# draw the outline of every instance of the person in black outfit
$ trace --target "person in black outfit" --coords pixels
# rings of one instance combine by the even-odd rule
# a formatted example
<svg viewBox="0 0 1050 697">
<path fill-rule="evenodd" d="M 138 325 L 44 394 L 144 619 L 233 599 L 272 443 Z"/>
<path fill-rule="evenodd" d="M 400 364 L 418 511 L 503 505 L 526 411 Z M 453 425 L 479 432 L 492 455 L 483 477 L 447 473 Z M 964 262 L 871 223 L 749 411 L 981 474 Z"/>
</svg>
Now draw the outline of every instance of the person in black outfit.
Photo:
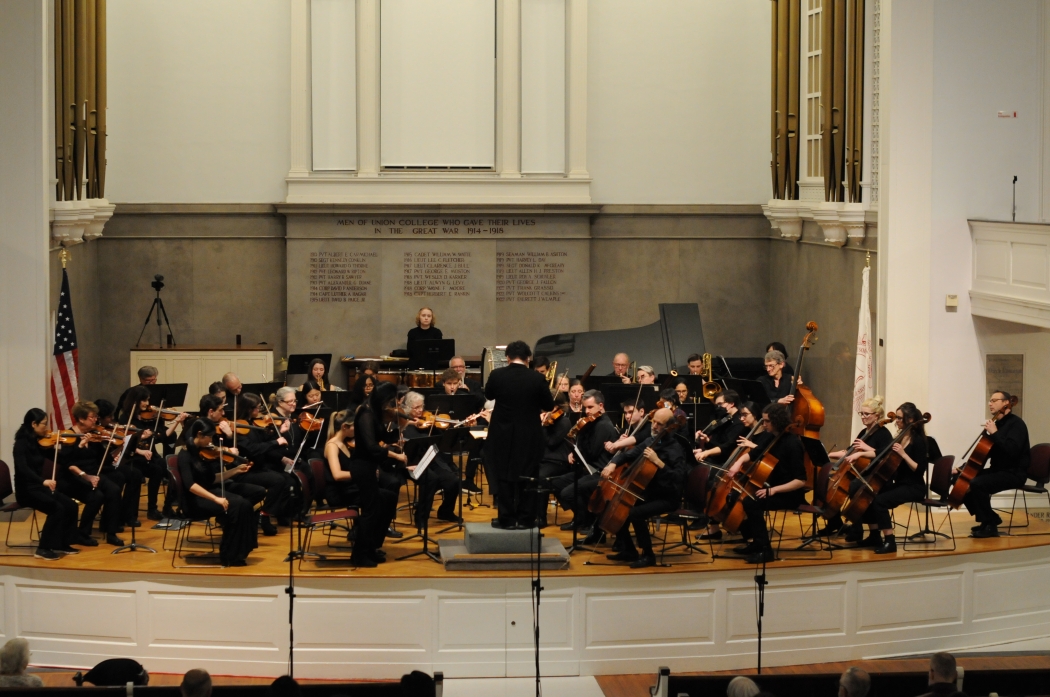
<svg viewBox="0 0 1050 697">
<path fill-rule="evenodd" d="M 846 449 L 836 451 L 829 453 L 829 459 L 834 462 L 845 457 L 844 467 L 847 462 L 854 466 L 860 458 L 872 459 L 891 445 L 893 437 L 887 428 L 880 423 L 884 415 L 883 400 L 881 396 L 876 396 L 863 402 L 858 412 L 864 426 L 851 445 L 853 452 L 848 454 Z M 840 514 L 835 514 L 818 533 L 822 535 L 833 533 L 841 529 L 843 521 Z M 847 533 L 847 541 L 858 542 L 862 539 L 863 531 L 859 526 Z M 858 478 L 850 484 L 850 497 L 864 484 Z M 824 499 L 826 492 L 816 492 Z"/>
<path fill-rule="evenodd" d="M 789 360 L 789 353 L 783 343 L 776 341 L 769 343 L 766 348 L 766 352 L 775 350 L 780 352 L 784 358 L 783 376 L 789 379 L 794 375 L 794 369 Z"/>
<path fill-rule="evenodd" d="M 385 426 L 396 419 L 396 386 L 382 381 L 372 392 L 367 402 L 359 407 L 354 418 L 354 430 L 355 446 L 348 466 L 351 478 L 358 488 L 361 514 L 358 519 L 358 529 L 351 558 L 353 564 L 360 567 L 373 567 L 385 560 L 385 553 L 381 549 L 397 503 L 397 497 L 388 490 L 379 487 L 376 473 L 378 469 L 387 467 L 387 461 L 394 460 L 407 465 L 406 456 L 380 443 L 389 437 Z"/>
<path fill-rule="evenodd" d="M 737 445 L 738 440 L 750 431 L 756 420 L 754 416 L 755 408 L 751 402 L 742 403 L 738 394 L 731 389 L 720 393 L 713 399 L 716 407 L 712 420 L 714 424 L 713 428 L 710 423 L 695 431 L 695 439 L 698 446 L 692 453 L 699 466 L 709 466 L 708 490 L 712 489 L 720 479 L 721 470 L 711 468 L 725 465 L 726 461 Z M 707 531 L 699 536 L 699 540 L 720 540 L 723 536 L 717 524 L 712 521 L 706 525 Z M 707 502 L 688 500 L 685 504 L 693 510 L 703 511 Z M 690 529 L 698 529 L 705 524 L 699 519 Z M 710 429 L 708 433 L 704 433 L 705 429 Z M 745 413 L 748 419 L 745 424 Z"/>
<path fill-rule="evenodd" d="M 733 476 L 750 462 L 761 458 L 767 453 L 778 459 L 763 488 L 756 490 L 754 498 L 743 496 L 743 506 L 746 518 L 741 525 L 740 532 L 751 543 L 734 549 L 736 553 L 746 555 L 746 563 L 755 564 L 773 561 L 775 557 L 770 542 L 764 516 L 764 511 L 795 509 L 805 501 L 806 475 L 802 442 L 798 436 L 786 431 L 791 423 L 791 409 L 785 405 L 775 403 L 766 406 L 762 412 L 762 421 L 765 431 L 744 444 L 752 448 L 751 452 L 740 457 L 730 468 L 725 476 Z"/>
<path fill-rule="evenodd" d="M 1030 444 L 1028 430 L 1024 421 L 1012 412 L 1011 394 L 1002 390 L 998 390 L 992 394 L 988 404 L 992 416 L 985 424 L 985 430 L 993 444 L 988 456 L 989 466 L 978 473 L 971 483 L 963 502 L 979 524 L 973 530 L 971 536 L 977 538 L 998 537 L 998 525 L 1002 522 L 991 506 L 991 496 L 1001 491 L 1023 487 L 1026 481 L 1030 458 Z"/>
<path fill-rule="evenodd" d="M 481 397 L 483 392 L 480 382 L 467 377 L 465 361 L 462 356 L 454 356 L 449 362 L 449 369 L 455 370 L 459 374 L 462 384 L 472 393 Z"/>
<path fill-rule="evenodd" d="M 150 366 L 142 366 L 137 370 L 137 375 L 140 381 L 138 385 L 130 387 L 121 394 L 117 402 L 118 406 L 124 404 L 130 391 L 135 387 L 142 386 L 155 385 L 158 381 L 159 371 L 156 367 Z"/>
<path fill-rule="evenodd" d="M 215 430 L 214 423 L 206 419 L 197 419 L 187 429 L 183 448 L 178 457 L 178 466 L 182 485 L 181 502 L 187 515 L 193 517 L 215 517 L 222 525 L 222 536 L 220 544 L 220 563 L 224 566 L 247 566 L 247 557 L 257 546 L 257 533 L 258 521 L 253 506 L 265 496 L 265 489 L 253 485 L 231 481 L 233 477 L 247 473 L 250 467 L 246 462 L 225 470 L 217 461 L 205 461 L 200 454 L 201 450 L 211 445 Z"/>
<path fill-rule="evenodd" d="M 417 326 L 408 331 L 407 337 L 407 345 L 410 349 L 412 344 L 417 341 L 428 341 L 441 340 L 443 337 L 441 330 L 435 326 L 435 317 L 431 308 L 423 307 L 418 311 L 415 322 Z"/>
<path fill-rule="evenodd" d="M 293 433 L 291 421 L 284 421 L 280 427 L 286 430 L 283 434 L 274 426 L 259 427 L 254 421 L 265 416 L 259 396 L 248 393 L 241 396 L 240 410 L 249 423 L 255 426 L 240 440 L 243 453 L 253 464 L 253 471 L 243 476 L 241 480 L 265 487 L 267 491 L 267 501 L 260 519 L 264 534 L 269 535 L 271 531 L 276 532 L 271 516 L 288 525 L 291 514 L 298 510 L 300 486 L 295 476 L 290 473 L 293 455 L 289 452 L 291 441 L 285 436 Z"/>
<path fill-rule="evenodd" d="M 461 483 L 459 476 L 443 453 L 438 453 L 418 480 L 419 494 L 415 512 L 415 524 L 417 529 L 423 529 L 425 520 L 429 518 L 437 491 L 441 490 L 443 499 L 437 513 L 437 519 L 447 522 L 462 523 L 461 519 L 456 512 L 456 506 L 460 497 Z M 423 417 L 425 398 L 420 394 L 410 390 L 404 397 L 402 411 L 399 417 L 403 425 L 402 434 L 406 441 L 431 435 L 431 429 L 418 429 L 417 424 Z M 415 469 L 415 463 L 406 467 L 410 473 Z"/>
<path fill-rule="evenodd" d="M 94 520 L 101 508 L 100 532 L 105 534 L 107 543 L 119 547 L 124 543 L 115 533 L 120 526 L 121 505 L 121 488 L 109 478 L 99 476 L 102 461 L 106 449 L 103 443 L 80 437 L 77 444 L 61 446 L 58 455 L 58 490 L 65 495 L 84 504 L 79 527 L 78 544 L 93 546 L 99 544 L 90 536 Z M 98 409 L 94 403 L 81 401 L 74 404 L 71 413 L 75 423 L 71 430 L 78 434 L 87 434 L 97 425 Z"/>
<path fill-rule="evenodd" d="M 928 675 L 928 683 L 929 691 L 919 697 L 966 697 L 964 692 L 957 690 L 957 682 L 958 676 L 956 660 L 950 653 L 940 652 L 932 655 L 930 659 L 930 665 Z"/>
<path fill-rule="evenodd" d="M 631 569 L 643 568 L 655 565 L 656 561 L 648 526 L 651 517 L 677 509 L 680 504 L 687 471 L 684 453 L 680 445 L 668 431 L 668 424 L 674 425 L 675 420 L 672 410 L 662 407 L 656 411 L 651 420 L 652 435 L 635 446 L 616 454 L 601 473 L 602 479 L 611 477 L 618 466 L 630 466 L 641 457 L 657 466 L 657 471 L 641 496 L 644 500 L 633 504 L 622 528 L 616 533 L 618 553 L 607 555 L 609 560 L 630 562 Z M 631 540 L 629 527 L 634 528 L 637 544 L 641 549 L 640 555 Z"/>
<path fill-rule="evenodd" d="M 790 404 L 794 399 L 792 393 L 792 380 L 785 371 L 785 358 L 783 354 L 775 349 L 767 352 L 764 358 L 766 372 L 767 374 L 758 378 L 758 382 L 762 385 L 770 402 L 786 404 Z"/>
<path fill-rule="evenodd" d="M 322 499 L 332 508 L 342 508 L 356 506 L 359 498 L 357 485 L 352 481 L 351 466 L 351 451 L 354 441 L 354 425 L 353 412 L 346 410 L 332 414 L 331 421 L 333 431 L 324 447 L 324 456 L 327 465 L 325 469 L 325 488 Z"/>
<path fill-rule="evenodd" d="M 579 461 L 575 451 L 570 452 L 569 461 L 575 470 L 555 479 L 552 483 L 558 492 L 557 497 L 564 510 L 574 510 L 574 519 L 561 528 L 571 530 L 573 526 L 582 531 L 588 544 L 599 543 L 605 534 L 600 530 L 588 530 L 593 524 L 594 516 L 588 511 L 588 502 L 600 479 L 600 473 L 613 455 L 605 446 L 620 439 L 618 431 L 605 412 L 604 396 L 599 390 L 591 390 L 584 393 L 583 406 L 587 418 L 593 418 L 592 422 L 582 427 L 576 437 L 576 448 L 586 461 L 586 465 Z M 590 473 L 586 468 L 587 464 L 596 471 Z M 577 475 L 579 487 L 576 491 Z"/>
<path fill-rule="evenodd" d="M 556 418 L 552 417 L 553 411 L 543 414 L 543 426 L 545 441 L 544 452 L 539 465 L 538 478 L 541 482 L 554 479 L 570 472 L 571 468 L 568 458 L 572 446 L 566 438 L 574 422 L 569 411 L 567 394 L 560 391 L 554 400 L 555 410 L 561 410 L 561 415 Z M 547 526 L 547 510 L 550 496 L 539 495 L 537 499 L 537 525 L 542 528 Z"/>
<path fill-rule="evenodd" d="M 326 382 L 326 376 L 327 369 L 324 362 L 321 358 L 313 358 L 309 364 L 307 373 L 308 377 L 306 381 L 299 390 L 306 393 L 308 385 L 315 386 L 322 391 L 327 391 L 331 389 L 331 385 Z"/>
<path fill-rule="evenodd" d="M 125 456 L 130 462 L 147 480 L 147 518 L 151 520 L 160 520 L 166 515 L 158 509 L 158 498 L 160 485 L 167 479 L 167 469 L 164 457 L 156 451 L 156 446 L 174 446 L 178 439 L 176 430 L 189 416 L 188 412 L 180 412 L 176 418 L 167 421 L 159 415 L 151 420 L 142 418 L 141 414 L 149 409 L 150 393 L 144 386 L 137 386 L 129 389 L 123 402 L 118 421 L 126 424 L 128 415 L 132 413 L 131 426 L 140 430 L 135 436 L 135 442 L 130 445 Z M 164 507 L 165 512 L 171 514 L 175 495 L 173 490 L 169 489 L 166 496 Z"/>
<path fill-rule="evenodd" d="M 870 535 L 859 543 L 861 547 L 875 547 L 875 554 L 894 554 L 897 550 L 890 511 L 900 505 L 924 500 L 927 491 L 924 476 L 928 466 L 928 448 L 922 415 L 914 404 L 908 402 L 901 405 L 896 412 L 896 425 L 902 438 L 892 445 L 892 453 L 901 459 L 892 481 L 882 487 L 863 515 L 862 522 L 868 524 Z"/>
<path fill-rule="evenodd" d="M 125 449 L 124 441 L 114 441 L 108 449 L 104 449 L 104 465 L 102 469 L 102 476 L 117 485 L 121 492 L 121 501 L 120 524 L 117 529 L 117 533 L 123 532 L 124 526 L 139 527 L 138 514 L 138 506 L 141 496 L 141 489 L 145 479 L 143 473 L 132 465 L 131 455 L 141 434 L 129 435 L 130 441 Z M 112 432 L 115 426 L 116 406 L 107 400 L 99 399 L 94 402 L 99 409 L 98 422 L 100 427 Z M 145 435 L 153 435 L 148 430 Z"/>
<path fill-rule="evenodd" d="M 47 461 L 47 455 L 37 442 L 49 432 L 47 414 L 42 410 L 34 408 L 26 412 L 21 426 L 15 435 L 13 448 L 15 497 L 20 505 L 30 507 L 46 515 L 46 519 L 40 531 L 39 544 L 33 556 L 50 561 L 58 559 L 60 555 L 79 553 L 71 544 L 79 544 L 77 528 L 78 505 L 67 496 L 57 491 L 57 485 L 53 464 Z"/>
<path fill-rule="evenodd" d="M 536 495 L 521 477 L 536 478 L 544 450 L 545 438 L 539 415 L 554 408 L 553 398 L 543 377 L 527 366 L 533 352 L 524 341 L 513 341 L 505 349 L 508 365 L 492 372 L 485 387 L 485 398 L 495 401 L 486 444 L 487 460 L 497 488 L 497 503 L 498 517 L 492 521 L 493 527 L 507 529 L 527 529 L 535 526 Z"/>
</svg>

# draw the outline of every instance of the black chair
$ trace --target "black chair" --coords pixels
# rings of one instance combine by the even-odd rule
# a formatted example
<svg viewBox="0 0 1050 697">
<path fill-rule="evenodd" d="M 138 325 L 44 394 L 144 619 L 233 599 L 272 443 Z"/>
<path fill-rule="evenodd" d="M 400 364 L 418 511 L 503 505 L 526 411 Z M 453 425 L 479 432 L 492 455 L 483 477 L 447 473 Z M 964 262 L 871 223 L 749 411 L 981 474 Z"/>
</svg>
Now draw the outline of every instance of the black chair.
<svg viewBox="0 0 1050 697">
<path fill-rule="evenodd" d="M 935 551 L 939 536 L 951 540 L 951 551 L 956 550 L 956 542 L 950 513 L 951 509 L 946 499 L 951 487 L 952 468 L 956 457 L 949 455 L 940 457 L 934 462 L 930 476 L 930 491 L 938 497 L 927 496 L 922 502 L 913 502 L 909 508 L 909 514 L 905 530 L 902 547 L 904 552 L 914 551 L 915 546 L 933 544 Z M 937 526 L 930 530 L 928 523 L 933 509 L 945 509 L 945 515 Z M 922 529 L 915 533 L 908 535 L 913 517 L 921 521 Z M 950 534 L 940 532 L 947 520 Z M 920 517 L 919 506 L 923 506 L 925 517 Z M 931 551 L 930 547 L 924 547 L 922 551 Z"/>
<path fill-rule="evenodd" d="M 766 511 L 766 515 L 772 519 L 768 523 L 771 537 L 775 535 L 777 539 L 775 551 L 777 559 L 783 559 L 782 552 L 804 552 L 808 554 L 827 553 L 826 559 L 831 559 L 837 546 L 831 542 L 830 533 L 820 534 L 819 521 L 824 517 L 824 510 L 814 500 L 813 504 L 803 503 L 795 509 L 777 509 Z M 783 550 L 782 546 L 785 539 L 783 532 L 790 515 L 795 515 L 800 529 L 800 535 L 797 539 L 802 543 L 790 550 Z M 815 484 L 817 491 L 826 491 L 832 463 L 828 462 L 817 472 Z M 809 525 L 803 524 L 803 516 L 809 516 Z M 817 545 L 812 549 L 808 549 L 812 544 Z"/>
<path fill-rule="evenodd" d="M 713 549 L 705 550 L 693 543 L 690 536 L 689 526 L 704 516 L 703 512 L 689 508 L 683 507 L 674 511 L 651 519 L 652 523 L 666 526 L 666 531 L 660 541 L 659 563 L 662 565 L 670 550 L 682 548 L 688 551 L 674 553 L 669 556 L 686 556 L 697 552 L 701 554 L 710 554 L 711 558 L 707 561 L 689 562 L 691 564 L 714 563 Z M 687 477 L 684 496 L 686 501 L 702 502 L 707 500 L 707 491 L 710 469 L 702 464 L 692 468 Z M 667 542 L 671 529 L 677 527 L 680 533 L 680 541 L 672 543 Z"/>
<path fill-rule="evenodd" d="M 1022 487 L 1015 489 L 1008 524 L 1002 528 L 1009 531 L 1029 527 L 1030 522 L 1027 498 L 1028 493 L 1047 497 L 1048 507 L 1050 507 L 1050 490 L 1047 489 L 1047 485 L 1050 480 L 1050 443 L 1041 443 L 1031 447 L 1030 454 L 1030 462 L 1026 478 L 1034 484 L 1025 483 Z M 1018 494 L 1021 494 L 1024 511 L 1024 525 L 1014 525 L 1014 519 Z M 1048 533 L 1019 533 L 1007 532 L 1013 536 L 1022 536 L 1045 535 Z"/>
<path fill-rule="evenodd" d="M 300 521 L 300 526 L 298 564 L 301 571 L 304 558 L 311 557 L 318 561 L 338 560 L 349 559 L 349 555 L 340 555 L 322 554 L 311 551 L 311 543 L 315 532 L 320 530 L 326 535 L 326 546 L 333 547 L 331 540 L 333 530 L 338 528 L 350 530 L 354 520 L 360 515 L 357 507 L 335 508 L 320 505 L 320 492 L 324 491 L 326 481 L 324 470 L 328 465 L 324 460 L 313 458 L 308 461 L 309 473 L 303 472 L 296 473 L 304 483 L 304 499 L 306 499 L 307 488 L 314 493 L 314 505 L 307 510 Z"/>
<path fill-rule="evenodd" d="M 30 507 L 23 506 L 14 499 L 0 508 L 0 514 L 7 513 L 9 517 L 5 539 L 5 548 L 10 549 L 34 549 L 38 546 L 39 538 L 39 528 L 35 510 Z M 15 513 L 24 510 L 32 510 L 30 525 L 30 544 L 20 544 L 12 545 L 9 541 Z M 14 494 L 9 467 L 6 462 L 0 460 L 0 502 Z M 0 556 L 32 556 L 34 553 L 14 552 L 2 552 Z"/>
<path fill-rule="evenodd" d="M 168 517 L 169 521 L 180 523 L 176 531 L 176 535 L 171 563 L 173 568 L 208 568 L 221 567 L 221 564 L 189 564 L 180 566 L 175 563 L 178 558 L 189 559 L 214 558 L 216 554 L 215 543 L 215 536 L 208 534 L 207 540 L 191 540 L 189 535 L 193 523 L 202 523 L 206 525 L 206 530 L 210 533 L 211 516 L 192 516 L 188 514 L 188 509 L 185 498 L 187 494 L 178 466 L 178 456 L 172 455 L 167 458 L 166 463 L 171 484 L 177 493 L 178 510 L 175 517 Z M 185 553 L 184 546 L 188 543 L 203 542 L 210 544 L 211 549 L 207 554 L 195 553 Z M 165 534 L 165 542 L 167 537 L 167 528 Z"/>
</svg>

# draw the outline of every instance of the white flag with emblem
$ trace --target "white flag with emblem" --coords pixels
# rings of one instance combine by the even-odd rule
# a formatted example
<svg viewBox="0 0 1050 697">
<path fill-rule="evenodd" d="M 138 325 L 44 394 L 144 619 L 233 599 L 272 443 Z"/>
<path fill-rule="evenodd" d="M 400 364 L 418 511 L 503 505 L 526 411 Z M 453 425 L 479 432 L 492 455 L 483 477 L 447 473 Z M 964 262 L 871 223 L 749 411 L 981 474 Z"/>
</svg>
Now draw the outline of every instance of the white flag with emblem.
<svg viewBox="0 0 1050 697">
<path fill-rule="evenodd" d="M 863 402 L 874 395 L 873 348 L 871 342 L 871 318 L 869 298 L 869 278 L 870 268 L 866 266 L 862 273 L 862 284 L 858 326 L 858 336 L 857 340 L 851 437 L 861 431 L 864 427 L 858 413 Z"/>
</svg>

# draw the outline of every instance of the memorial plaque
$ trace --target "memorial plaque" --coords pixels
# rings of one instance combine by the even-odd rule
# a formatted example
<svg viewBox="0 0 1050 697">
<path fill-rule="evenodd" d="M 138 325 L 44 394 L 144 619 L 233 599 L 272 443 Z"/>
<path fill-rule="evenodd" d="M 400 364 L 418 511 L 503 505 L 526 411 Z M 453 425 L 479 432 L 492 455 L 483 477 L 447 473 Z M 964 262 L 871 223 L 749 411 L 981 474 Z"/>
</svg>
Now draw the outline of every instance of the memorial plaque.
<svg viewBox="0 0 1050 697">
<path fill-rule="evenodd" d="M 1018 398 L 1018 403 L 1012 410 L 1023 419 L 1024 354 L 987 354 L 986 359 L 986 397 L 990 398 L 993 392 L 1000 389 L 1005 390 Z"/>
</svg>

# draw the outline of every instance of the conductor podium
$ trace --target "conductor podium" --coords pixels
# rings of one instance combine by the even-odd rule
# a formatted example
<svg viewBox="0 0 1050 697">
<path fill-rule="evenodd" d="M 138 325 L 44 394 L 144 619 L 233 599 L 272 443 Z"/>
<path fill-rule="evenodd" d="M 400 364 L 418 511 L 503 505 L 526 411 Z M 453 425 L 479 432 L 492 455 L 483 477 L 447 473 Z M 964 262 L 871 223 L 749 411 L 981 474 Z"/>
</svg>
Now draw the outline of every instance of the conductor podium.
<svg viewBox="0 0 1050 697">
<path fill-rule="evenodd" d="M 482 570 L 527 570 L 534 567 L 536 558 L 537 529 L 509 530 L 493 528 L 489 523 L 466 523 L 463 540 L 449 539 L 439 541 L 442 562 L 447 570 L 475 571 Z M 560 540 L 544 535 L 541 539 L 540 563 L 543 570 L 556 570 L 568 568 L 569 556 Z"/>
</svg>

